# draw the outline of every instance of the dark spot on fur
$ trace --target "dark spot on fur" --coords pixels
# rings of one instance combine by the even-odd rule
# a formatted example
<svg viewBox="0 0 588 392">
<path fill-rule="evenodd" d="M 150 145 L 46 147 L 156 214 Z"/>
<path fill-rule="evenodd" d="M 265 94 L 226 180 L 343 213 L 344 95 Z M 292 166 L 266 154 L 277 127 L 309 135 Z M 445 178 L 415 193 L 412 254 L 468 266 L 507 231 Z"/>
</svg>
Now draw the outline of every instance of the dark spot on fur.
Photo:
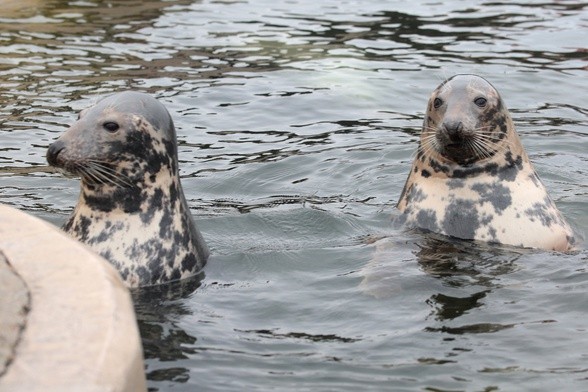
<svg viewBox="0 0 588 392">
<path fill-rule="evenodd" d="M 502 168 L 499 172 L 498 177 L 499 179 L 504 181 L 511 182 L 515 181 L 517 176 L 519 172 L 519 169 L 515 166 L 507 166 Z"/>
<path fill-rule="evenodd" d="M 473 239 L 476 231 L 479 227 L 480 223 L 476 206 L 473 201 L 464 199 L 456 199 L 448 205 L 442 224 L 443 231 L 448 235 L 463 239 Z"/>
<path fill-rule="evenodd" d="M 453 178 L 458 178 L 462 179 L 476 176 L 482 173 L 488 173 L 495 176 L 499 168 L 498 164 L 492 162 L 480 167 L 481 166 L 466 167 L 461 169 L 457 169 L 453 171 Z"/>
<path fill-rule="evenodd" d="M 488 230 L 490 236 L 490 240 L 494 241 L 498 241 L 497 236 L 496 237 L 497 232 L 495 228 L 491 227 L 489 227 Z"/>
<path fill-rule="evenodd" d="M 84 242 L 88 240 L 89 234 L 89 229 L 92 223 L 92 221 L 89 217 L 85 216 L 80 216 L 76 223 L 72 226 L 72 221 L 68 222 L 64 228 L 66 230 L 71 230 L 76 233 L 80 240 Z"/>
<path fill-rule="evenodd" d="M 148 207 L 146 211 L 140 214 L 141 219 L 144 224 L 149 224 L 153 219 L 156 211 L 162 210 L 164 207 L 164 196 L 163 192 L 161 188 L 153 188 L 153 194 L 148 198 L 147 203 Z"/>
<path fill-rule="evenodd" d="M 452 178 L 447 181 L 447 185 L 449 189 L 459 189 L 464 187 L 465 185 L 465 181 L 460 179 L 456 179 Z"/>
<path fill-rule="evenodd" d="M 89 208 L 97 211 L 106 212 L 110 212 L 116 208 L 116 204 L 110 194 L 102 195 L 104 194 L 88 194 L 84 192 L 84 197 L 86 204 Z"/>
<path fill-rule="evenodd" d="M 175 183 L 170 187 L 169 191 L 170 193 L 170 204 L 173 205 L 178 201 L 178 195 L 180 194 L 180 190 L 177 188 L 181 185 Z"/>
<path fill-rule="evenodd" d="M 429 161 L 429 166 L 436 172 L 438 172 L 449 173 L 450 171 L 449 167 L 445 165 L 440 164 L 438 161 L 432 158 L 430 158 Z"/>
<path fill-rule="evenodd" d="M 156 256 L 150 259 L 147 264 L 149 271 L 150 269 L 151 275 L 151 283 L 155 283 L 159 281 L 163 278 L 164 272 L 162 267 L 160 258 Z M 161 250 L 160 248 L 160 252 L 161 254 Z"/>
<path fill-rule="evenodd" d="M 182 261 L 181 264 L 183 272 L 184 271 L 193 271 L 194 268 L 197 264 L 197 260 L 194 254 L 190 253 L 191 254 L 186 255 Z"/>
<path fill-rule="evenodd" d="M 518 154 L 515 158 L 510 150 L 505 153 L 505 159 L 507 163 L 505 166 L 500 168 L 498 175 L 501 180 L 507 181 L 511 182 L 515 180 L 517 176 L 519 171 L 522 170 L 523 166 L 522 156 Z"/>
<path fill-rule="evenodd" d="M 145 198 L 145 192 L 137 187 L 133 187 L 128 189 L 126 188 L 120 189 L 116 189 L 113 195 L 113 199 L 117 205 L 121 206 L 122 210 L 127 213 L 134 213 L 140 211 L 141 205 Z"/>
<path fill-rule="evenodd" d="M 480 195 L 480 200 L 482 203 L 487 202 L 491 203 L 498 214 L 500 214 L 507 208 L 512 204 L 512 198 L 509 189 L 499 183 L 489 184 L 477 183 L 473 185 L 472 184 L 471 189 L 476 192 Z"/>
<path fill-rule="evenodd" d="M 415 184 L 412 185 L 411 188 L 410 192 L 407 197 L 408 201 L 408 202 L 415 203 L 420 202 L 426 199 L 427 195 Z"/>
<path fill-rule="evenodd" d="M 492 215 L 484 215 L 479 219 L 480 225 L 481 226 L 487 226 L 491 223 L 493 219 Z"/>
<path fill-rule="evenodd" d="M 429 230 L 433 232 L 439 232 L 439 227 L 437 221 L 437 216 L 435 211 L 431 209 L 422 209 L 417 213 L 416 218 L 416 223 L 418 227 Z"/>
<path fill-rule="evenodd" d="M 172 236 L 173 224 L 173 217 L 170 211 L 166 208 L 163 213 L 163 215 L 160 221 L 159 225 L 160 231 L 159 230 L 160 238 L 164 239 L 168 239 Z"/>
<path fill-rule="evenodd" d="M 541 222 L 542 225 L 547 227 L 551 226 L 554 222 L 559 220 L 557 217 L 549 207 L 549 204 L 543 203 L 534 203 L 532 207 L 524 211 L 525 215 L 531 219 L 531 221 L 537 220 Z"/>
<path fill-rule="evenodd" d="M 173 269 L 171 274 L 170 276 L 170 280 L 172 281 L 181 279 L 181 273 L 179 269 Z"/>
<path fill-rule="evenodd" d="M 410 192 L 411 191 L 413 186 L 412 185 L 408 186 L 408 181 L 406 181 L 400 196 L 399 201 L 397 204 L 401 202 Z"/>
<path fill-rule="evenodd" d="M 127 267 L 120 270 L 119 271 L 123 279 L 127 279 L 127 278 L 129 275 L 130 271 L 128 267 Z M 107 258 L 104 256 L 103 256 L 103 257 Z"/>
<path fill-rule="evenodd" d="M 147 282 L 151 283 L 154 281 L 151 279 L 151 275 L 152 276 L 150 271 L 146 266 L 140 265 L 135 269 L 135 271 L 138 276 L 140 281 L 143 282 Z"/>
<path fill-rule="evenodd" d="M 428 170 L 424 169 L 422 169 L 421 174 L 423 177 L 427 178 L 431 176 L 431 174 Z"/>
</svg>

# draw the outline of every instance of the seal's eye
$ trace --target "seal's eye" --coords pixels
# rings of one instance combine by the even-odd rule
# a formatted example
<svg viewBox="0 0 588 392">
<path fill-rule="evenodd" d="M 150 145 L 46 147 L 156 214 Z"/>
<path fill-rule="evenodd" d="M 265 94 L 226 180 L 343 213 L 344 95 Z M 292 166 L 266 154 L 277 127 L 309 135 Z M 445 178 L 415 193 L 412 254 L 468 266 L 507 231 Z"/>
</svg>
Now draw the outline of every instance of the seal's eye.
<svg viewBox="0 0 588 392">
<path fill-rule="evenodd" d="M 474 102 L 478 107 L 485 107 L 487 103 L 487 99 L 482 97 L 479 97 L 475 99 Z"/>
<path fill-rule="evenodd" d="M 108 131 L 109 132 L 116 132 L 119 128 L 119 124 L 115 122 L 108 121 L 103 124 L 104 129 Z"/>
<path fill-rule="evenodd" d="M 433 104 L 434 108 L 439 108 L 443 103 L 443 101 L 439 98 L 435 98 Z"/>
</svg>

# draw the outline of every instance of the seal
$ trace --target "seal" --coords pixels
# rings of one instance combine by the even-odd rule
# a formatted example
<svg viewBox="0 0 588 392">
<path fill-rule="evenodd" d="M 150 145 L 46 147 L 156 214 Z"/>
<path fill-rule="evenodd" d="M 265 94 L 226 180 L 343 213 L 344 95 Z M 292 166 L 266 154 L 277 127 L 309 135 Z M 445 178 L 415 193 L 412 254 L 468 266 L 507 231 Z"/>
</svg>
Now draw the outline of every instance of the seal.
<svg viewBox="0 0 588 392">
<path fill-rule="evenodd" d="M 397 205 L 402 214 L 398 221 L 409 226 L 423 229 L 462 239 L 477 240 L 523 247 L 562 251 L 570 250 L 575 242 L 572 230 L 555 205 L 535 171 L 521 143 L 508 110 L 496 89 L 487 80 L 475 75 L 457 75 L 440 84 L 430 97 L 415 159 Z"/>
<path fill-rule="evenodd" d="M 81 177 L 81 192 L 73 213 L 63 226 L 63 230 L 90 247 L 109 261 L 117 268 L 126 284 L 131 287 L 154 285 L 189 277 L 199 272 L 206 263 L 209 251 L 191 215 L 179 180 L 176 135 L 172 118 L 164 106 L 148 94 L 130 91 L 126 91 L 106 97 L 93 106 L 81 112 L 78 120 L 47 149 L 47 161 L 51 165 Z"/>
</svg>

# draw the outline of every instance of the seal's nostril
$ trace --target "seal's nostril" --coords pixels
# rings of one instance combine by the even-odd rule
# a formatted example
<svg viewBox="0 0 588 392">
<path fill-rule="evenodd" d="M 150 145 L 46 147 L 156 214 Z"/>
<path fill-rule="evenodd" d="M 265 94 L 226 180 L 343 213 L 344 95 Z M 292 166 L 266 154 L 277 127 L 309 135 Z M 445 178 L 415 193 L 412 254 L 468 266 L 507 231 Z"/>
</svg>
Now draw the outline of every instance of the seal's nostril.
<svg viewBox="0 0 588 392">
<path fill-rule="evenodd" d="M 60 152 L 65 148 L 65 144 L 61 141 L 58 140 L 49 146 L 46 157 L 49 164 L 49 165 L 53 166 L 57 166 L 57 158 Z"/>
<path fill-rule="evenodd" d="M 442 124 L 445 129 L 446 133 L 450 140 L 455 141 L 459 141 L 462 137 L 463 123 L 460 121 L 446 121 Z"/>
</svg>

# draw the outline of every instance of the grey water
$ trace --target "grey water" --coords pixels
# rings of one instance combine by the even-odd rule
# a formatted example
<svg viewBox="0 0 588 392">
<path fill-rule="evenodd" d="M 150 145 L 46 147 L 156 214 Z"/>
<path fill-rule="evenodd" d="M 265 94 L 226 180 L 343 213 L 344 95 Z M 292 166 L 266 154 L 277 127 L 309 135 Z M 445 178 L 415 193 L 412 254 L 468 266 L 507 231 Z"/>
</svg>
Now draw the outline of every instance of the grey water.
<svg viewBox="0 0 588 392">
<path fill-rule="evenodd" d="M 0 201 L 60 226 L 76 203 L 80 182 L 49 170 L 45 160 L 46 147 L 76 119 L 78 112 L 106 94 L 127 89 L 143 90 L 162 100 L 174 118 L 178 135 L 182 182 L 194 216 L 213 254 L 199 279 L 134 294 L 150 391 L 437 391 L 588 390 L 588 256 L 584 240 L 588 222 L 588 72 L 588 3 L 579 1 L 510 2 L 498 1 L 266 1 L 262 0 L 192 1 L 2 0 L 0 7 Z M 462 241 L 394 228 L 390 223 L 414 153 L 428 96 L 441 81 L 457 73 L 476 73 L 488 79 L 502 94 L 532 161 L 555 202 L 577 231 L 580 240 L 578 252 L 563 254 Z"/>
</svg>

